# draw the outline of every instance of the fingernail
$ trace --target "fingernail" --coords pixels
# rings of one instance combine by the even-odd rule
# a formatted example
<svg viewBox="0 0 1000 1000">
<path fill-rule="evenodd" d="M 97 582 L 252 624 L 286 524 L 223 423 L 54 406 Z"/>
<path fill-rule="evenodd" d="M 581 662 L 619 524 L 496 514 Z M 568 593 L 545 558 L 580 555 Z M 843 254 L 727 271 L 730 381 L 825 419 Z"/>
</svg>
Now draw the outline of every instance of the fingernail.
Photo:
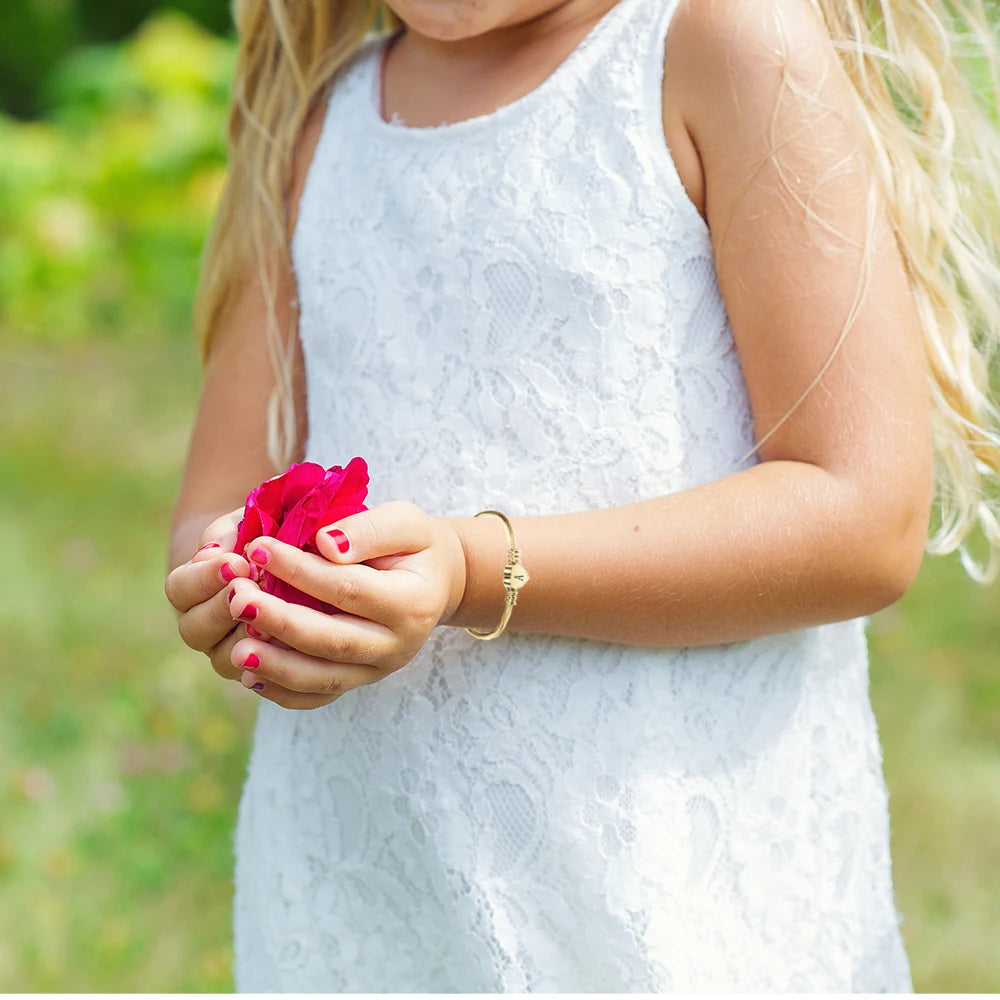
<svg viewBox="0 0 1000 1000">
<path fill-rule="evenodd" d="M 336 545 L 339 552 L 343 554 L 347 552 L 351 546 L 348 538 L 344 532 L 338 529 L 333 529 L 328 532 L 330 538 Z"/>
<path fill-rule="evenodd" d="M 209 542 L 201 546 L 196 550 L 196 554 L 207 549 L 220 548 L 220 543 L 216 542 Z"/>
<path fill-rule="evenodd" d="M 228 562 L 221 565 L 219 572 L 220 576 L 225 583 L 229 583 L 236 578 L 237 574 L 232 568 Z"/>
<path fill-rule="evenodd" d="M 264 547 L 258 546 L 250 554 L 250 559 L 255 563 L 261 566 L 263 566 L 267 564 L 270 558 L 270 553 Z"/>
<path fill-rule="evenodd" d="M 260 692 L 264 689 L 264 685 L 261 681 L 252 685 L 252 690 Z"/>
<path fill-rule="evenodd" d="M 259 611 L 255 605 L 251 604 L 247 604 L 239 615 L 235 616 L 244 621 L 253 621 L 258 617 Z"/>
<path fill-rule="evenodd" d="M 260 665 L 260 657 L 255 653 L 249 653 L 246 657 L 242 665 L 244 668 L 251 669 L 257 669 Z"/>
<path fill-rule="evenodd" d="M 236 594 L 235 588 L 231 588 L 227 595 L 227 600 L 230 605 Z"/>
<path fill-rule="evenodd" d="M 246 627 L 246 631 L 249 636 L 254 637 L 261 637 L 263 633 L 259 631 L 251 625 L 248 624 Z"/>
</svg>

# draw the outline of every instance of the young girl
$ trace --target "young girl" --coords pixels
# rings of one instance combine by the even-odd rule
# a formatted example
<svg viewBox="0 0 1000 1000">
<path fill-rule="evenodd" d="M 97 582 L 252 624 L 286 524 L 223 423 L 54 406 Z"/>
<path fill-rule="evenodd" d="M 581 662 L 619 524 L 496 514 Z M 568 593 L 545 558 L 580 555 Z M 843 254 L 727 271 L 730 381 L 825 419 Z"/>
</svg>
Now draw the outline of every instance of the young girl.
<svg viewBox="0 0 1000 1000">
<path fill-rule="evenodd" d="M 979 525 L 992 548 L 1000 539 L 986 490 L 1000 460 L 985 360 L 1000 331 L 997 229 L 998 139 L 961 72 L 978 39 L 977 75 L 988 82 L 995 44 L 981 0 L 490 0 L 390 0 L 387 11 L 363 0 L 245 0 L 235 5 L 241 43 L 231 126 L 232 174 L 208 250 L 198 315 L 207 358 L 205 386 L 177 508 L 167 589 L 185 641 L 262 699 L 236 837 L 236 985 L 241 991 L 906 991 L 912 987 L 892 897 L 886 795 L 869 699 L 863 617 L 897 600 L 917 573 L 928 534 L 936 453 L 939 521 L 932 547 L 952 551 Z M 245 493 L 295 458 L 339 465 L 358 454 L 370 463 L 372 508 L 318 534 L 319 557 L 264 537 L 232 552 Z M 335 616 L 283 602 L 254 583 L 261 567 L 343 611 Z"/>
</svg>

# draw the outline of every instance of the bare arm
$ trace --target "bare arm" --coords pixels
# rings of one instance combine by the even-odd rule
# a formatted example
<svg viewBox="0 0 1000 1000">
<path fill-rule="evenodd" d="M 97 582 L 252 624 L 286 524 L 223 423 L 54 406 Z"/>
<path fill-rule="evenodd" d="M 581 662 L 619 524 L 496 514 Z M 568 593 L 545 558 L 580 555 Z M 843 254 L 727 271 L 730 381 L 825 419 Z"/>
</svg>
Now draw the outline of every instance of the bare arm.
<svg viewBox="0 0 1000 1000">
<path fill-rule="evenodd" d="M 218 516 L 242 507 L 248 491 L 278 471 L 267 455 L 266 402 L 272 390 L 273 380 L 266 340 L 265 307 L 262 293 L 255 284 L 247 284 L 235 306 L 220 325 L 205 366 L 203 386 L 182 481 L 174 511 L 169 556 L 169 569 L 186 561 L 197 548 L 204 528 Z M 287 277 L 278 289 L 278 321 L 286 331 L 290 320 L 290 302 L 295 295 Z"/>
<path fill-rule="evenodd" d="M 172 569 L 187 560 L 199 545 L 204 527 L 220 516 L 242 507 L 247 493 L 263 480 L 279 472 L 267 455 L 266 403 L 273 386 L 265 320 L 267 314 L 263 290 L 255 280 L 247 280 L 234 307 L 214 332 L 212 347 L 205 366 L 203 386 L 182 481 L 173 515 L 168 566 Z M 290 274 L 282 269 L 275 297 L 278 328 L 291 337 L 295 355 L 295 386 L 300 448 L 305 438 L 305 413 L 301 353 L 293 329 L 291 302 L 297 297 Z M 319 104 L 306 121 L 296 154 L 292 182 L 292 230 L 309 163 L 321 130 L 325 105 Z"/>
<path fill-rule="evenodd" d="M 227 592 L 233 580 L 251 578 L 254 570 L 242 556 L 232 552 L 237 525 L 248 491 L 277 472 L 267 453 L 267 402 L 274 383 L 266 324 L 267 308 L 262 288 L 251 276 L 245 281 L 235 303 L 213 332 L 199 407 L 191 437 L 184 476 L 174 511 L 168 559 L 170 571 L 165 582 L 165 594 L 179 615 L 178 628 L 188 646 L 206 653 L 217 673 L 229 679 L 241 676 L 231 663 L 232 648 L 239 639 L 250 634 L 230 616 Z M 275 293 L 277 325 L 294 349 L 294 394 L 300 447 L 306 433 L 301 355 L 291 312 L 295 293 L 291 276 L 282 268 Z M 324 110 L 319 106 L 306 121 L 295 158 L 291 204 L 295 213 L 310 159 L 321 130 Z M 209 541 L 214 547 L 198 548 Z"/>
<path fill-rule="evenodd" d="M 621 508 L 513 522 L 531 581 L 521 594 L 510 628 L 649 645 L 696 645 L 731 641 L 874 612 L 903 594 L 919 567 L 928 524 L 931 489 L 929 406 L 921 333 L 898 251 L 880 208 L 868 227 L 868 175 L 849 90 L 824 31 L 804 2 L 703 0 L 681 6 L 668 41 L 665 99 L 677 103 L 702 169 L 687 188 L 703 190 L 721 287 L 745 376 L 759 441 L 793 405 L 832 354 L 865 274 L 865 245 L 870 242 L 871 279 L 855 322 L 822 380 L 790 419 L 760 448 L 761 465 L 688 491 Z M 504 532 L 495 519 L 456 520 L 466 556 L 467 585 L 453 624 L 487 627 L 498 619 L 503 597 L 498 568 L 504 561 Z M 788 46 L 790 84 L 782 89 L 782 46 Z M 784 32 L 774 27 L 780 9 Z"/>
</svg>

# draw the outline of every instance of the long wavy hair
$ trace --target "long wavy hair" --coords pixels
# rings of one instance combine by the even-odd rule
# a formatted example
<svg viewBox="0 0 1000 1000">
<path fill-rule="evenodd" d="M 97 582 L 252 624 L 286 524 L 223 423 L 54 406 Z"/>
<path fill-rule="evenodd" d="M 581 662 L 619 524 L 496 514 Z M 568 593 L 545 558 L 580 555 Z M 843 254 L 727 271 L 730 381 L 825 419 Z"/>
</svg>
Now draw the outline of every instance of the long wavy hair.
<svg viewBox="0 0 1000 1000">
<path fill-rule="evenodd" d="M 921 321 L 931 383 L 935 460 L 935 522 L 926 550 L 937 555 L 959 550 L 968 574 L 982 583 L 995 578 L 1000 567 L 1000 414 L 989 380 L 1000 342 L 1000 131 L 996 116 L 1000 103 L 1000 46 L 985 0 L 810 0 L 826 26 L 853 86 L 871 154 L 874 182 L 892 223 Z M 296 420 L 292 388 L 296 330 L 279 330 L 274 301 L 282 268 L 290 275 L 289 198 L 293 153 L 307 115 L 324 98 L 331 80 L 369 34 L 397 30 L 400 22 L 380 0 L 234 0 L 234 17 L 240 40 L 228 125 L 229 176 L 205 251 L 194 316 L 196 336 L 206 357 L 212 346 L 212 335 L 246 282 L 259 282 L 267 304 L 268 340 L 276 383 L 268 405 L 268 450 L 277 468 L 283 467 L 294 454 Z M 829 361 L 782 423 L 821 379 Z M 975 539 L 986 546 L 978 561 L 971 548 Z"/>
</svg>

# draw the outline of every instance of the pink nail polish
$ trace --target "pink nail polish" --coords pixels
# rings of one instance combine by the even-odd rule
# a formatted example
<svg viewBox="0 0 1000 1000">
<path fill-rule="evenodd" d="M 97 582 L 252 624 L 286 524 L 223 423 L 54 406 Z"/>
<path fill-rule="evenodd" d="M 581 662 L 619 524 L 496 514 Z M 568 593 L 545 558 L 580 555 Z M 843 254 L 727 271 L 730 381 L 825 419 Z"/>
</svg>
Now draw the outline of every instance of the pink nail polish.
<svg viewBox="0 0 1000 1000">
<path fill-rule="evenodd" d="M 237 574 L 232 568 L 229 563 L 223 563 L 219 571 L 220 576 L 225 583 L 229 583 L 236 578 Z"/>
<path fill-rule="evenodd" d="M 267 564 L 270 558 L 270 553 L 264 548 L 258 545 L 250 554 L 250 559 L 255 563 L 261 566 L 263 566 Z"/>
<path fill-rule="evenodd" d="M 262 633 L 252 626 L 248 624 L 246 627 L 246 631 L 249 636 L 257 638 L 262 636 Z"/>
<path fill-rule="evenodd" d="M 255 605 L 251 604 L 247 604 L 241 613 L 237 616 L 240 620 L 247 621 L 253 621 L 258 617 L 259 611 Z"/>
<path fill-rule="evenodd" d="M 230 589 L 227 595 L 227 601 L 231 604 L 236 594 L 235 588 L 230 588 Z"/>
<path fill-rule="evenodd" d="M 338 529 L 333 529 L 328 532 L 330 538 L 336 545 L 339 552 L 343 554 L 347 552 L 351 546 L 348 538 L 344 532 Z"/>
<path fill-rule="evenodd" d="M 242 665 L 244 668 L 251 669 L 257 669 L 260 665 L 260 657 L 255 653 L 249 653 L 246 657 Z"/>
<path fill-rule="evenodd" d="M 217 548 L 221 548 L 220 543 L 216 542 L 210 542 L 201 546 L 196 550 L 196 554 L 205 550 L 210 549 Z"/>
</svg>

